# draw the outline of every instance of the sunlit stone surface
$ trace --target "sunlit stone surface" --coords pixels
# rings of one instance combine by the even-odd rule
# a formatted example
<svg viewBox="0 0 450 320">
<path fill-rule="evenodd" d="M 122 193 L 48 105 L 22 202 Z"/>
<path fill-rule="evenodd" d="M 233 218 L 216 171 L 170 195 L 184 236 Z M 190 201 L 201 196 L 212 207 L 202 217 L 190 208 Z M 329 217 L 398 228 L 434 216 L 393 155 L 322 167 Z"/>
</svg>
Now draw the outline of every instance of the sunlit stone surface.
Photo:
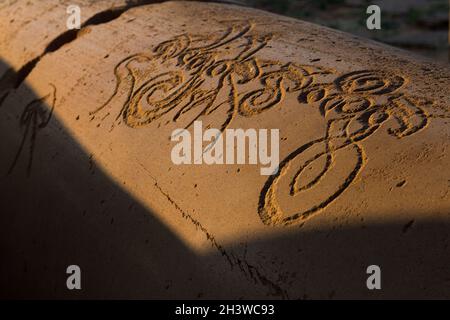
<svg viewBox="0 0 450 320">
<path fill-rule="evenodd" d="M 448 282 L 450 191 L 449 67 L 418 58 L 402 51 L 304 22 L 237 6 L 192 2 L 171 2 L 138 6 L 85 26 L 76 36 L 64 36 L 67 4 L 54 1 L 30 3 L 21 0 L 0 7 L 1 34 L 0 105 L 0 182 L 2 241 L 2 297 L 112 298 L 391 298 L 450 297 Z M 277 175 L 263 176 L 258 165 L 174 165 L 170 155 L 174 144 L 169 137 L 178 127 L 192 130 L 195 119 L 214 129 L 280 129 L 280 167 Z M 65 286 L 65 269 L 70 264 L 80 265 L 83 273 L 83 291 L 69 292 Z M 369 291 L 366 287 L 366 267 L 375 264 L 382 268 L 382 291 Z M 81 2 L 84 21 L 119 1 Z"/>
</svg>

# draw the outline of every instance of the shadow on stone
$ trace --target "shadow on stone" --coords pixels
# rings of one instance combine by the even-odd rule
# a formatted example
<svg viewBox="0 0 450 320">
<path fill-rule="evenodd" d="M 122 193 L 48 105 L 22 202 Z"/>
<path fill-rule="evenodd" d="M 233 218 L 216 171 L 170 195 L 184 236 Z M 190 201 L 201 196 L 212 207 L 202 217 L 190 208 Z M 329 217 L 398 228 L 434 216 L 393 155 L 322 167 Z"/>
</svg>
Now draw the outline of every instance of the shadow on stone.
<svg viewBox="0 0 450 320">
<path fill-rule="evenodd" d="M 450 298 L 450 253 L 448 248 L 450 225 L 439 221 L 394 223 L 342 229 L 328 228 L 314 232 L 297 232 L 268 239 L 250 241 L 247 246 L 247 254 L 230 262 L 226 257 L 227 251 L 239 252 L 239 244 L 231 244 L 221 252 L 214 248 L 206 255 L 196 254 L 119 184 L 94 164 L 90 154 L 86 152 L 51 112 L 58 104 L 57 92 L 50 89 L 48 96 L 42 97 L 35 94 L 25 81 L 18 90 L 9 88 L 0 92 L 3 99 L 0 109 L 0 220 L 1 230 L 0 298 L 57 298 L 61 299 L 120 298 L 288 298 L 292 299 L 319 298 Z M 270 252 L 285 251 L 285 257 L 301 255 L 301 260 L 276 261 L 282 269 L 274 269 L 269 256 L 265 264 L 252 264 L 251 260 L 259 251 Z M 82 291 L 69 291 L 66 287 L 66 267 L 73 264 L 80 265 L 82 272 Z M 382 291 L 369 291 L 366 287 L 366 267 L 372 264 L 380 265 L 382 273 Z M 58 129 L 59 135 L 47 134 L 49 126 Z M 385 212 L 387 217 L 396 212 Z M 0 70 L 10 69 L 3 65 Z"/>
</svg>

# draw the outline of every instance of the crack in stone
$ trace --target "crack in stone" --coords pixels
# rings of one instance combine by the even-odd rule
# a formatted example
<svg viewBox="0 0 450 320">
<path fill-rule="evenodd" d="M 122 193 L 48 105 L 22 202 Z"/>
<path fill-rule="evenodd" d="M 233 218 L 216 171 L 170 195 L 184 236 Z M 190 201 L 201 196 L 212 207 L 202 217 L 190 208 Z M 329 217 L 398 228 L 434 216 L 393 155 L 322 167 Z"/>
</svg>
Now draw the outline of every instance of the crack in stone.
<svg viewBox="0 0 450 320">
<path fill-rule="evenodd" d="M 12 68 L 8 69 L 0 80 L 0 92 L 17 89 L 21 85 L 36 66 L 47 54 L 57 51 L 63 46 L 72 42 L 83 35 L 87 27 L 98 25 L 105 24 L 117 19 L 129 10 L 137 7 L 167 2 L 170 0 L 128 0 L 125 5 L 104 10 L 95 14 L 84 22 L 79 30 L 75 29 L 65 31 L 51 41 L 40 55 L 32 59 L 26 63 L 17 71 Z M 242 3 L 231 0 L 198 0 L 201 2 L 209 2 L 226 3 L 238 5 L 243 5 Z"/>
<path fill-rule="evenodd" d="M 161 188 L 156 179 L 142 164 L 138 162 L 140 166 L 144 169 L 154 182 L 154 185 L 159 191 L 174 207 L 181 215 L 185 219 L 194 225 L 197 229 L 204 233 L 206 239 L 210 242 L 211 246 L 217 250 L 222 256 L 226 258 L 232 269 L 237 266 L 247 279 L 251 279 L 255 284 L 259 283 L 270 289 L 270 294 L 274 296 L 278 296 L 284 299 L 289 299 L 287 291 L 273 281 L 269 279 L 258 270 L 256 266 L 252 265 L 245 260 L 237 257 L 233 254 L 228 252 L 218 243 L 213 235 L 197 220 L 188 213 L 183 210 L 170 196 L 170 195 Z"/>
<path fill-rule="evenodd" d="M 104 24 L 119 18 L 124 13 L 133 8 L 141 6 L 166 2 L 168 0 L 148 0 L 146 1 L 130 1 L 125 5 L 120 7 L 107 9 L 96 14 L 84 22 L 79 30 L 68 30 L 58 36 L 49 43 L 43 53 L 24 64 L 17 72 L 13 68 L 8 69 L 4 75 L 0 80 L 0 92 L 5 92 L 1 95 L 0 102 L 0 106 L 7 96 L 12 90 L 16 90 L 26 79 L 40 61 L 48 54 L 56 51 L 80 37 L 88 26 Z M 287 292 L 274 282 L 270 280 L 260 272 L 257 268 L 246 261 L 237 257 L 233 254 L 229 253 L 217 242 L 212 234 L 198 221 L 189 214 L 182 210 L 179 206 L 159 185 L 154 177 L 150 175 L 155 183 L 155 187 L 160 191 L 182 216 L 185 219 L 194 224 L 197 229 L 204 233 L 207 239 L 215 249 L 219 251 L 221 255 L 225 257 L 233 270 L 236 265 L 246 277 L 269 288 L 272 295 L 279 296 L 284 299 L 288 298 Z M 211 2 L 226 3 L 238 5 L 243 5 L 239 2 L 230 0 L 214 0 L 216 1 L 201 0 L 201 2 Z M 148 173 L 147 169 L 143 167 Z"/>
</svg>

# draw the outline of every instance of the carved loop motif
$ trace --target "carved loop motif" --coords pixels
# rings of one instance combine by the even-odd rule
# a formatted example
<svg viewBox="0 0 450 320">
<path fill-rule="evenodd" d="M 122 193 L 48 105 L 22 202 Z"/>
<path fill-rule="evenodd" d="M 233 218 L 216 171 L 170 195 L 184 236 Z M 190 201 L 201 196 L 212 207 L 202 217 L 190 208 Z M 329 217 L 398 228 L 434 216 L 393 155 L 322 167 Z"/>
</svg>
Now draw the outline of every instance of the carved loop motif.
<svg viewBox="0 0 450 320">
<path fill-rule="evenodd" d="M 122 92 L 126 92 L 126 100 L 119 115 L 126 125 L 134 128 L 147 125 L 169 114 L 171 121 L 181 121 L 189 117 L 186 128 L 192 125 L 194 121 L 225 109 L 220 129 L 225 130 L 237 116 L 252 117 L 279 106 L 287 95 L 296 95 L 299 104 L 315 105 L 323 117 L 326 129 L 323 137 L 300 146 L 281 161 L 278 173 L 267 180 L 260 194 L 258 213 L 263 223 L 270 225 L 284 225 L 304 221 L 339 197 L 350 185 L 358 175 L 366 161 L 363 148 L 360 142 L 376 132 L 383 124 L 388 123 L 387 133 L 400 139 L 415 133 L 427 126 L 429 117 L 424 107 L 429 101 L 406 95 L 401 90 L 407 82 L 404 77 L 377 70 L 359 70 L 340 75 L 333 70 L 315 66 L 266 60 L 256 57 L 257 53 L 267 46 L 272 36 L 255 34 L 251 23 L 235 23 L 219 36 L 182 34 L 162 43 L 155 47 L 152 54 L 140 53 L 125 58 L 115 67 L 116 85 L 115 91 L 103 106 L 93 112 L 94 115 L 107 107 Z M 289 191 L 283 193 L 283 208 L 280 204 L 280 189 Z M 332 82 L 323 80 L 334 76 Z M 168 70 L 162 73 L 156 70 Z"/>
</svg>

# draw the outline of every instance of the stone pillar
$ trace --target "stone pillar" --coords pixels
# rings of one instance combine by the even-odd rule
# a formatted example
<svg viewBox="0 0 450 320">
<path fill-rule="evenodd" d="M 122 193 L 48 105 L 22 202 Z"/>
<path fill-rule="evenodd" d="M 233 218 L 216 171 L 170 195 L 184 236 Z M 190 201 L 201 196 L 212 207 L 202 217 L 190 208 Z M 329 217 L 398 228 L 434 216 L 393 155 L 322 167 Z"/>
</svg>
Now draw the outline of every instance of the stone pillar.
<svg viewBox="0 0 450 320">
<path fill-rule="evenodd" d="M 83 25 L 80 31 L 66 31 L 67 2 L 19 0 L 0 6 L 0 99 L 0 179 L 2 243 L 5 249 L 1 286 L 6 297 L 153 298 L 413 298 L 450 297 L 448 282 L 450 191 L 449 67 L 424 60 L 407 52 L 313 24 L 234 5 L 179 1 L 130 6 L 118 1 L 79 1 Z M 203 129 L 279 129 L 279 171 L 272 176 L 261 175 L 262 164 L 174 164 L 170 155 L 176 143 L 169 138 L 176 129 L 186 129 L 193 134 L 194 121 L 201 121 Z M 82 292 L 72 292 L 65 288 L 65 267 L 78 264 L 83 272 Z M 382 269 L 383 289 L 375 292 L 366 289 L 366 267 L 376 264 Z"/>
</svg>

